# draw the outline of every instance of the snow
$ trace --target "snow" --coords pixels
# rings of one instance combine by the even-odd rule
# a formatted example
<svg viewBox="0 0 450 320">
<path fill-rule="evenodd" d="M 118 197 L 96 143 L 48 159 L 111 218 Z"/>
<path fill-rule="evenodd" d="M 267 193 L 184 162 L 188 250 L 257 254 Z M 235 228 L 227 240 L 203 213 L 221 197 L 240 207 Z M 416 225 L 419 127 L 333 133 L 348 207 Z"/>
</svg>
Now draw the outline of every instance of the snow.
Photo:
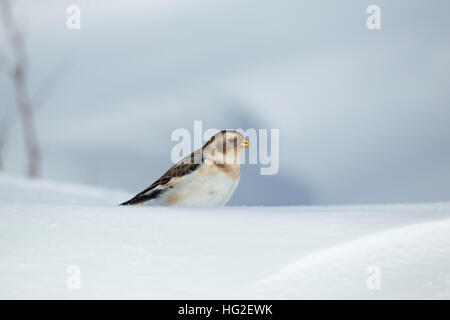
<svg viewBox="0 0 450 320">
<path fill-rule="evenodd" d="M 30 181 L 12 176 L 0 175 L 0 298 L 50 298 L 73 299 L 127 298 L 170 299 L 335 298 L 387 299 L 396 298 L 450 298 L 450 202 L 418 204 L 330 206 L 256 207 L 228 207 L 216 209 L 165 208 L 159 207 L 122 207 L 116 205 L 131 195 L 121 191 L 46 181 Z M 81 287 L 76 290 L 68 290 L 68 266 L 78 266 L 81 271 Z M 368 289 L 366 283 L 371 274 L 367 273 L 368 266 L 377 266 L 381 272 L 380 289 Z"/>
</svg>

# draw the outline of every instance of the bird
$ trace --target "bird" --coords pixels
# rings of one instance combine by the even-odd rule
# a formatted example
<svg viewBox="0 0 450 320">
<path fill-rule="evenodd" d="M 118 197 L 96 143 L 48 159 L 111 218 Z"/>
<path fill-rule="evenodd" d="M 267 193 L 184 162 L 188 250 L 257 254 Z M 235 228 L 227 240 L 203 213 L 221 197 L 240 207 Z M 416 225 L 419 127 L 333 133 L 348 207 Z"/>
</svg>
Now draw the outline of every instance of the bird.
<svg viewBox="0 0 450 320">
<path fill-rule="evenodd" d="M 147 188 L 128 201 L 121 203 L 121 205 L 171 206 L 196 207 L 218 207 L 225 206 L 230 199 L 237 187 L 240 179 L 240 159 L 245 149 L 250 146 L 249 140 L 235 130 L 222 130 L 213 136 L 201 147 L 179 161 Z"/>
</svg>

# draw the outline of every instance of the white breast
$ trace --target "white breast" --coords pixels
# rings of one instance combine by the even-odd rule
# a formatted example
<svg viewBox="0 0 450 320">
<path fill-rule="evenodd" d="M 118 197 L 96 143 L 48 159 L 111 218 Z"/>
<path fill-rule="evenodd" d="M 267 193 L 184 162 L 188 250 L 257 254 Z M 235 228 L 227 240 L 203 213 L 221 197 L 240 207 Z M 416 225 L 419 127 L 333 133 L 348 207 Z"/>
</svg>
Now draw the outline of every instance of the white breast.
<svg viewBox="0 0 450 320">
<path fill-rule="evenodd" d="M 240 179 L 239 175 L 234 177 L 215 166 L 208 164 L 199 169 L 181 178 L 175 186 L 163 192 L 159 198 L 150 201 L 145 205 L 181 206 L 192 207 L 224 206 L 230 199 L 237 187 Z"/>
</svg>

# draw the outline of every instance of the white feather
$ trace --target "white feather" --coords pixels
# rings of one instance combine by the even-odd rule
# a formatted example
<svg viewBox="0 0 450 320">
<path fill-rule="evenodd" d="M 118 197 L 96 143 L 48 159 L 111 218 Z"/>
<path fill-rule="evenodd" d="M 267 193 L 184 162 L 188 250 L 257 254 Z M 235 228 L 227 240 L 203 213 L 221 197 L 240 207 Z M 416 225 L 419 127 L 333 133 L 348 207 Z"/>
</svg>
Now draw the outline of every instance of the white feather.
<svg viewBox="0 0 450 320">
<path fill-rule="evenodd" d="M 204 174 L 202 170 L 200 169 L 180 178 L 174 186 L 165 190 L 162 194 L 155 199 L 143 203 L 143 205 L 161 205 L 204 207 L 213 206 L 224 206 L 230 199 L 237 187 L 240 179 L 234 179 L 218 168 L 214 167 L 209 170 L 209 174 Z M 212 166 L 209 163 L 204 165 Z"/>
</svg>

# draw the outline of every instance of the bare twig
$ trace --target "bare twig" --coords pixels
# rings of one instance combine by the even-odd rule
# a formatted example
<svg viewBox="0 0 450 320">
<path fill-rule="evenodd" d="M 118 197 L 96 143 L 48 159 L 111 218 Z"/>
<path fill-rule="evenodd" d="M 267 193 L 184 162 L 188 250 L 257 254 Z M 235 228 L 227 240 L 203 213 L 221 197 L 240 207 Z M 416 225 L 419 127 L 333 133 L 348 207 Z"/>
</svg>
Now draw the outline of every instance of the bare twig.
<svg viewBox="0 0 450 320">
<path fill-rule="evenodd" d="M 38 176 L 40 164 L 40 152 L 37 140 L 34 118 L 34 113 L 28 95 L 26 84 L 26 79 L 28 67 L 28 62 L 24 40 L 12 13 L 10 2 L 9 0 L 0 0 L 2 12 L 2 20 L 6 35 L 13 54 L 14 60 L 12 75 L 16 100 L 16 104 L 18 108 L 21 120 L 28 160 L 28 176 L 33 177 Z"/>
<path fill-rule="evenodd" d="M 3 158 L 4 160 L 6 144 L 11 130 L 12 124 L 11 118 L 8 112 L 6 111 L 2 116 L 0 119 L 0 172 L 3 171 L 4 167 Z"/>
<path fill-rule="evenodd" d="M 6 65 L 6 58 L 3 52 L 0 51 L 0 72 L 1 72 L 5 69 Z"/>
<path fill-rule="evenodd" d="M 44 80 L 40 82 L 40 85 L 34 93 L 32 97 L 34 111 L 37 112 L 45 102 L 52 93 L 53 91 L 66 75 L 67 75 L 68 71 L 72 66 L 68 60 L 65 59 L 61 61 L 49 72 Z"/>
</svg>

